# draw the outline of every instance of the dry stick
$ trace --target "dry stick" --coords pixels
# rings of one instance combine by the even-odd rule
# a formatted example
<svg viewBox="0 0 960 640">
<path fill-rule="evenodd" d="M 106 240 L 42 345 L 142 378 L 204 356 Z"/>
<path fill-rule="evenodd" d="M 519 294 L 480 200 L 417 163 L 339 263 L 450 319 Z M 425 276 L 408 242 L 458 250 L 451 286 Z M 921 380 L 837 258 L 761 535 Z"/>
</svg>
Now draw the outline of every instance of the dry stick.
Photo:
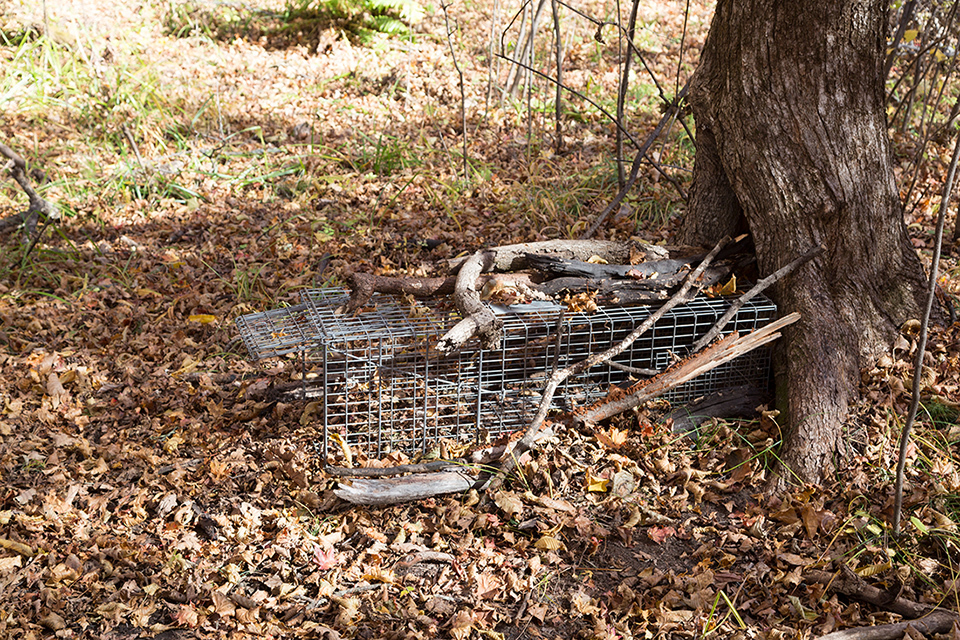
<svg viewBox="0 0 960 640">
<path fill-rule="evenodd" d="M 901 597 L 895 597 L 884 591 L 867 583 L 851 569 L 843 564 L 840 572 L 814 571 L 804 572 L 804 582 L 815 582 L 826 586 L 828 591 L 842 594 L 850 598 L 879 607 L 908 619 L 899 623 L 843 630 L 821 636 L 819 640 L 898 640 L 904 636 L 908 626 L 927 634 L 948 632 L 960 619 L 954 612 L 936 609 Z"/>
<path fill-rule="evenodd" d="M 806 253 L 757 282 L 753 287 L 735 301 L 728 310 L 700 340 L 689 350 L 694 353 L 709 345 L 719 334 L 725 325 L 729 322 L 745 303 L 800 266 L 824 251 L 824 247 L 822 245 L 812 249 Z"/>
<path fill-rule="evenodd" d="M 557 0 L 551 0 L 551 6 L 554 25 L 555 37 L 556 79 L 557 77 L 555 103 L 555 124 L 556 138 L 555 151 L 558 155 L 562 152 L 563 144 L 561 114 L 562 116 L 562 41 Z"/>
<path fill-rule="evenodd" d="M 919 407 L 922 370 L 929 323 L 935 296 L 939 262 L 946 214 L 952 194 L 953 185 L 960 156 L 960 135 L 958 135 L 955 142 L 953 154 L 945 183 L 938 214 L 934 247 L 928 285 L 928 294 L 918 339 L 917 352 L 914 364 L 914 376 L 911 401 L 907 419 L 901 435 L 895 487 L 895 501 L 893 519 L 893 535 L 899 535 L 902 510 L 903 485 L 906 453 L 912 427 Z"/>
<path fill-rule="evenodd" d="M 468 156 L 467 152 L 468 140 L 468 135 L 465 102 L 465 92 L 463 74 L 458 62 L 452 40 L 451 29 L 448 12 L 449 3 L 441 1 L 441 7 L 443 12 L 448 46 L 450 50 L 453 63 L 459 78 L 459 85 L 461 97 L 460 107 L 463 142 L 463 174 L 465 183 L 469 183 Z"/>
<path fill-rule="evenodd" d="M 494 263 L 494 253 L 488 250 L 483 250 L 475 253 L 462 265 L 457 276 L 454 295 L 457 308 L 463 314 L 463 319 L 441 337 L 436 346 L 437 350 L 442 353 L 451 353 L 459 348 L 476 333 L 480 339 L 484 349 L 498 349 L 502 336 L 502 323 L 480 299 L 480 294 L 477 290 L 477 284 L 483 272 L 490 269 Z"/>
<path fill-rule="evenodd" d="M 916 186 L 922 164 L 923 155 L 929 143 L 936 135 L 940 135 L 960 114 L 960 101 L 956 101 L 942 127 L 940 127 L 934 130 L 931 115 L 931 122 L 924 133 L 924 137 L 913 159 L 914 169 L 910 184 L 903 199 L 905 204 L 909 204 L 912 199 L 912 194 Z M 944 81 L 944 86 L 946 86 L 947 80 L 954 70 L 958 58 L 954 58 L 950 71 Z M 957 235 L 960 230 L 960 224 L 955 228 L 954 241 L 958 239 Z M 918 203 L 922 200 L 928 185 L 916 201 Z M 916 208 L 917 204 L 914 204 L 909 211 L 911 212 Z"/>
<path fill-rule="evenodd" d="M 377 478 L 409 474 L 419 474 L 445 470 L 456 467 L 463 468 L 468 466 L 464 461 L 448 460 L 438 460 L 432 462 L 401 465 L 386 467 L 368 467 L 352 468 L 332 466 L 327 466 L 324 471 L 335 477 L 356 477 Z"/>
<path fill-rule="evenodd" d="M 615 389 L 606 397 L 589 406 L 574 412 L 573 417 L 578 423 L 595 424 L 633 408 L 645 401 L 658 397 L 672 389 L 742 355 L 769 343 L 781 337 L 780 329 L 799 320 L 801 314 L 794 312 L 744 336 L 734 333 L 723 338 L 707 348 L 677 363 L 653 378 L 639 382 L 627 389 Z"/>
<path fill-rule="evenodd" d="M 679 101 L 669 107 L 662 117 L 656 128 L 651 132 L 642 146 L 638 148 L 638 152 L 634 159 L 629 177 L 615 197 L 601 213 L 589 228 L 581 235 L 581 239 L 586 239 L 592 237 L 613 210 L 618 207 L 636 182 L 643 158 L 660 135 L 669 120 L 679 109 Z M 685 96 L 688 87 L 684 86 L 677 98 Z"/>
<path fill-rule="evenodd" d="M 9 170 L 11 175 L 24 191 L 28 197 L 29 201 L 28 209 L 19 215 L 15 215 L 0 221 L 0 230 L 23 223 L 28 236 L 33 234 L 39 214 L 43 214 L 47 220 L 56 220 L 60 218 L 60 213 L 54 205 L 39 195 L 33 187 L 26 173 L 27 166 L 25 160 L 9 147 L 4 144 L 0 143 L 0 156 L 6 157 L 10 162 Z"/>
<path fill-rule="evenodd" d="M 552 374 L 546 383 L 537 412 L 524 434 L 510 453 L 502 462 L 497 475 L 489 481 L 487 488 L 494 491 L 502 485 L 504 477 L 512 471 L 521 455 L 530 448 L 551 407 L 553 398 L 558 387 L 569 377 L 583 372 L 624 352 L 637 339 L 673 308 L 690 301 L 698 291 L 690 295 L 690 291 L 697 280 L 724 246 L 730 242 L 730 237 L 726 235 L 690 274 L 676 294 L 630 333 L 618 344 L 598 354 L 592 354 L 588 357 Z"/>
<path fill-rule="evenodd" d="M 629 82 L 629 77 L 633 55 L 633 48 L 628 45 L 620 80 L 620 84 L 618 92 L 617 113 L 616 113 L 618 125 L 616 139 L 616 155 L 618 178 L 618 185 L 622 190 L 626 182 L 623 165 L 623 139 L 624 117 L 626 98 Z M 635 29 L 639 5 L 639 0 L 633 0 L 625 36 L 629 43 L 632 44 L 635 36 Z"/>
<path fill-rule="evenodd" d="M 685 5 L 684 14 L 684 18 L 680 43 L 675 81 L 675 92 L 679 92 L 680 86 L 680 75 L 683 64 L 683 57 L 686 40 L 690 9 L 690 0 L 687 0 Z"/>
<path fill-rule="evenodd" d="M 508 67 L 507 76 L 505 80 L 504 87 L 501 91 L 501 107 L 503 103 L 503 97 L 508 94 L 509 88 L 513 82 L 514 74 L 519 73 L 519 66 L 517 66 L 521 49 L 521 43 L 525 42 L 526 32 L 525 33 L 526 26 L 527 6 L 531 0 L 524 0 L 520 8 L 501 33 L 500 42 L 500 53 L 496 54 L 497 58 L 501 58 L 508 61 L 512 65 Z M 513 52 L 514 58 L 508 58 L 501 53 L 506 52 L 505 39 L 509 30 L 517 20 L 519 16 L 520 22 L 519 29 Z"/>
<path fill-rule="evenodd" d="M 495 74 L 499 78 L 499 59 L 495 72 L 494 59 L 495 36 L 498 24 L 500 11 L 500 0 L 494 0 L 494 5 L 492 11 L 493 15 L 491 20 L 490 39 L 488 49 L 488 72 L 487 87 L 485 101 L 484 116 L 488 116 L 493 86 L 493 79 Z"/>
<path fill-rule="evenodd" d="M 124 124 L 122 127 L 122 131 L 133 151 L 137 160 L 138 164 L 143 172 L 148 172 L 136 142 L 129 128 Z"/>
<path fill-rule="evenodd" d="M 917 40 L 927 43 L 918 51 L 913 65 L 915 69 L 913 76 L 914 83 L 908 91 L 905 99 L 901 101 L 893 115 L 887 120 L 891 123 L 895 121 L 899 115 L 901 109 L 906 105 L 907 108 L 902 121 L 901 130 L 905 131 L 909 121 L 909 113 L 912 109 L 918 88 L 929 67 L 935 63 L 931 61 L 927 67 L 920 67 L 925 55 L 934 51 L 943 44 L 946 39 L 949 27 L 953 23 L 960 5 L 954 3 L 951 7 L 951 12 L 944 26 L 939 35 L 928 37 L 927 30 L 935 23 L 934 19 L 928 20 L 924 27 L 924 32 Z M 897 81 L 888 95 L 891 96 L 905 79 L 907 74 L 903 74 Z"/>
</svg>

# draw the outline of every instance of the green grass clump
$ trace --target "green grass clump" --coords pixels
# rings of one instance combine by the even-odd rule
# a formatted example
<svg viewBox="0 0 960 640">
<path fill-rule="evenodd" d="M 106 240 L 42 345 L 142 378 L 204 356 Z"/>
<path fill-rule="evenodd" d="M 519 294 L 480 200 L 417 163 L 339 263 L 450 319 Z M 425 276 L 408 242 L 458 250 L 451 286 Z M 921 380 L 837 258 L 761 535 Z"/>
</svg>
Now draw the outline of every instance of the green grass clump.
<svg viewBox="0 0 960 640">
<path fill-rule="evenodd" d="M 378 34 L 403 37 L 411 32 L 409 26 L 422 19 L 423 11 L 416 0 L 290 0 L 282 11 L 254 10 L 240 4 L 220 3 L 214 6 L 191 0 L 170 8 L 165 19 L 167 33 L 177 37 L 204 36 L 214 40 L 226 41 L 238 38 L 261 42 L 269 48 L 282 48 L 298 45 L 319 47 L 327 32 L 344 35 L 360 42 L 369 42 Z"/>
</svg>

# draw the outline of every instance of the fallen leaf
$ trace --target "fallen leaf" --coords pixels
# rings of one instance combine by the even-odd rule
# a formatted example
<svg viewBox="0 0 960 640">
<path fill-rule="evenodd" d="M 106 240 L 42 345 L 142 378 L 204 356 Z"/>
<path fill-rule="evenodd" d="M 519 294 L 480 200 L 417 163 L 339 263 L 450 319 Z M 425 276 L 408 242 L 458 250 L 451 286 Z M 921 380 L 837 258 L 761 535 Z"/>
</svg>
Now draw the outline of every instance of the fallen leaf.
<svg viewBox="0 0 960 640">
<path fill-rule="evenodd" d="M 195 608 L 192 605 L 188 604 L 179 606 L 171 616 L 174 621 L 181 625 L 191 628 L 197 627 L 199 620 L 199 615 Z"/>
<path fill-rule="evenodd" d="M 628 435 L 628 431 L 623 431 L 611 426 L 608 431 L 600 430 L 595 433 L 598 440 L 605 448 L 615 450 L 620 448 L 626 443 Z"/>
<path fill-rule="evenodd" d="M 544 550 L 553 551 L 558 550 L 564 547 L 563 543 L 553 537 L 548 535 L 544 535 L 536 542 L 534 546 L 539 549 Z"/>
<path fill-rule="evenodd" d="M 485 572 L 478 575 L 476 579 L 476 594 L 479 599 L 492 599 L 496 597 L 502 587 L 502 582 L 492 572 Z"/>
<path fill-rule="evenodd" d="M 581 591 L 577 591 L 571 598 L 571 608 L 582 615 L 594 615 L 600 612 L 600 608 L 596 605 L 597 601 Z"/>
<path fill-rule="evenodd" d="M 215 590 L 211 594 L 212 606 L 210 611 L 222 617 L 233 616 L 236 612 L 236 606 L 230 598 L 219 591 Z"/>
<path fill-rule="evenodd" d="M 494 496 L 494 501 L 500 509 L 504 512 L 508 519 L 512 519 L 516 515 L 522 514 L 523 510 L 523 505 L 521 499 L 515 493 L 504 491 L 500 491 Z"/>
<path fill-rule="evenodd" d="M 35 553 L 33 548 L 20 542 L 2 538 L 0 538 L 0 547 L 9 550 L 26 557 L 32 557 Z"/>
<path fill-rule="evenodd" d="M 61 616 L 54 612 L 51 612 L 39 620 L 40 624 L 44 627 L 52 631 L 60 631 L 66 627 L 66 622 Z"/>
<path fill-rule="evenodd" d="M 188 317 L 188 322 L 194 322 L 202 324 L 207 324 L 215 322 L 217 319 L 215 315 L 207 314 L 193 314 Z"/>
<path fill-rule="evenodd" d="M 470 636 L 473 626 L 474 619 L 472 611 L 461 610 L 456 613 L 451 622 L 451 626 L 450 633 L 454 640 L 467 640 Z"/>
<path fill-rule="evenodd" d="M 608 490 L 608 486 L 610 482 L 609 478 L 595 476 L 591 473 L 588 472 L 587 477 L 587 490 L 591 492 L 605 492 Z"/>
<path fill-rule="evenodd" d="M 661 527 L 657 526 L 653 526 L 648 529 L 647 534 L 650 539 L 657 544 L 661 544 L 668 538 L 676 534 L 676 529 L 671 526 L 667 526 Z"/>
</svg>

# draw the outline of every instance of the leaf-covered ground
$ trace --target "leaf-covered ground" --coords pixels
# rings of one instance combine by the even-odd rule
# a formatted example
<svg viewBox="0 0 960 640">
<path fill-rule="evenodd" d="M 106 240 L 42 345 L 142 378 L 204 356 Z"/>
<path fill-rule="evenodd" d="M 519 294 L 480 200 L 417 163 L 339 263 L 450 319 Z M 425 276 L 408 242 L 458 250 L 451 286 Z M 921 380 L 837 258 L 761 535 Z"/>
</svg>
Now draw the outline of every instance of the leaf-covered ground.
<svg viewBox="0 0 960 640">
<path fill-rule="evenodd" d="M 270 391 L 296 377 L 291 363 L 249 364 L 232 322 L 237 316 L 294 302 L 302 288 L 341 283 L 351 270 L 419 275 L 440 273 L 444 259 L 488 245 L 577 236 L 617 191 L 611 127 L 596 110 L 568 96 L 562 154 L 553 152 L 552 88 L 540 86 L 529 123 L 523 99 L 488 97 L 486 56 L 493 3 L 450 6 L 454 46 L 466 76 L 470 178 L 462 176 L 459 89 L 438 6 L 429 11 L 410 39 L 379 40 L 363 47 L 332 32 L 259 36 L 256 13 L 240 5 L 63 1 L 40 7 L 0 2 L 6 45 L 0 47 L 0 138 L 47 175 L 43 193 L 65 210 L 31 251 L 16 232 L 3 238 L 0 280 L 0 629 L 11 638 L 287 637 L 346 638 L 808 638 L 836 629 L 895 621 L 897 616 L 830 594 L 807 573 L 849 566 L 876 585 L 920 602 L 958 610 L 958 566 L 960 325 L 937 328 L 927 349 L 922 419 L 909 457 L 906 536 L 893 541 L 889 529 L 897 439 L 908 404 L 917 327 L 907 326 L 891 355 L 863 374 L 865 403 L 849 426 L 849 451 L 830 486 L 765 497 L 762 484 L 781 438 L 774 411 L 745 422 L 709 424 L 698 443 L 672 435 L 652 407 L 617 420 L 600 434 L 561 431 L 523 462 L 504 489 L 491 496 L 457 495 L 387 508 L 361 508 L 339 501 L 317 453 L 318 426 L 299 402 Z M 637 38 L 669 94 L 691 71 L 710 18 L 707 3 L 694 3 L 685 19 L 683 3 L 642 3 Z M 611 109 L 617 76 L 617 35 L 566 13 L 564 81 Z M 627 206 L 601 229 L 601 237 L 667 241 L 682 207 L 674 188 L 647 169 Z M 639 83 L 628 118 L 632 130 L 643 134 L 659 119 L 655 90 Z M 929 251 L 934 207 L 929 198 L 908 214 L 918 251 Z M 26 199 L 12 180 L 0 183 L 0 215 L 22 211 Z M 948 150 L 933 152 L 919 181 L 936 194 Z M 675 130 L 663 162 L 689 167 L 689 149 Z M 942 285 L 946 295 L 957 294 L 956 261 L 948 256 Z M 593 2 L 579 8 L 606 18 L 614 7 Z M 51 37 L 13 39 L 34 24 Z M 228 20 L 233 36 L 217 39 L 216 20 Z"/>
</svg>

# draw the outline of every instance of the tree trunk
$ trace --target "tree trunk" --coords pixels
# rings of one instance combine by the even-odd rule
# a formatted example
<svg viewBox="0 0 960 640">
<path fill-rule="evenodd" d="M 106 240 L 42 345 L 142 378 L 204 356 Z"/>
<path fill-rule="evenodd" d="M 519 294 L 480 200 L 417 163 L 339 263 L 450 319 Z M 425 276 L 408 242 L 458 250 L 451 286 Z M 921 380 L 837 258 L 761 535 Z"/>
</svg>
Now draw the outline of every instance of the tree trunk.
<svg viewBox="0 0 960 640">
<path fill-rule="evenodd" d="M 892 167 L 884 108 L 883 66 L 885 46 L 886 0 L 808 0 L 802 3 L 773 0 L 719 0 L 699 67 L 691 83 L 690 101 L 696 121 L 698 145 L 689 210 L 682 229 L 686 243 L 708 244 L 745 222 L 753 237 L 761 275 L 768 274 L 820 243 L 827 251 L 776 285 L 772 294 L 782 313 L 801 312 L 803 320 L 787 330 L 776 360 L 778 400 L 788 423 L 779 485 L 791 478 L 820 483 L 841 443 L 842 426 L 857 395 L 860 367 L 888 349 L 899 325 L 920 313 L 924 287 L 922 266 L 908 239 Z"/>
</svg>

